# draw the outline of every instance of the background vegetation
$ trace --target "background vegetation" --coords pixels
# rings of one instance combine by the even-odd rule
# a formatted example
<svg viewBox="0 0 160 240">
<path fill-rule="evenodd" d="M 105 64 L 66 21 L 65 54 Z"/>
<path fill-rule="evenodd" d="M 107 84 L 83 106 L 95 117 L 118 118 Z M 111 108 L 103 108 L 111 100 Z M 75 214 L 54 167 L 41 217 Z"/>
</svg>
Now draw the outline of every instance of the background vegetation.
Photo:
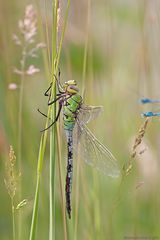
<svg viewBox="0 0 160 240">
<path fill-rule="evenodd" d="M 73 0 L 70 5 L 69 16 L 60 59 L 61 77 L 62 82 L 71 79 L 75 79 L 84 95 L 85 103 L 92 105 L 104 105 L 104 112 L 100 117 L 91 123 L 90 127 L 98 138 L 112 151 L 118 160 L 121 169 L 129 161 L 133 142 L 144 119 L 139 114 L 146 109 L 139 105 L 138 99 L 143 96 L 156 98 L 160 97 L 159 91 L 160 59 L 160 17 L 159 13 L 160 1 L 103 0 L 99 1 L 93 0 L 84 1 Z M 60 127 L 61 173 L 59 169 L 59 163 L 56 157 L 55 167 L 53 225 L 54 239 L 101 239 L 118 240 L 133 237 L 146 237 L 146 239 L 160 239 L 160 208 L 159 159 L 160 155 L 159 150 L 160 137 L 159 132 L 159 119 L 153 119 L 149 123 L 140 151 L 145 152 L 136 156 L 133 162 L 133 166 L 129 174 L 123 178 L 111 179 L 102 175 L 75 158 L 74 167 L 73 196 L 73 213 L 72 220 L 64 219 L 63 200 L 61 186 L 64 192 L 64 186 L 66 162 L 66 143 L 62 127 Z M 27 204 L 15 211 L 16 235 L 18 235 L 19 210 L 21 214 L 21 230 L 24 240 L 29 238 L 36 183 L 37 160 L 41 135 L 40 131 L 45 125 L 45 120 L 37 111 L 38 106 L 42 111 L 47 112 L 47 101 L 42 93 L 49 87 L 51 66 L 49 66 L 47 49 L 51 47 L 52 15 L 52 6 L 51 1 L 32 1 L 0 1 L 0 27 L 1 31 L 0 46 L 0 146 L 0 240 L 7 240 L 12 239 L 12 215 L 11 200 L 5 185 L 6 171 L 5 163 L 9 158 L 9 146 L 12 145 L 16 156 L 18 157 L 19 108 L 19 98 L 21 81 L 21 76 L 13 72 L 14 66 L 19 66 L 21 57 L 21 50 L 13 41 L 13 34 L 19 32 L 18 21 L 24 17 L 25 8 L 29 4 L 33 4 L 37 12 L 37 34 L 35 38 L 36 43 L 43 42 L 48 47 L 39 49 L 37 58 L 28 58 L 27 66 L 35 65 L 40 71 L 33 75 L 25 76 L 22 108 L 21 171 L 20 175 L 17 179 L 17 189 L 15 199 L 15 207 L 19 202 L 19 191 L 21 200 L 26 199 Z M 44 162 L 40 186 L 39 205 L 37 231 L 37 239 L 48 239 L 49 235 L 49 139 L 48 139 L 44 158 Z M 60 1 L 59 33 L 62 31 L 66 6 L 66 1 Z M 13 90 L 9 89 L 10 83 L 17 83 L 17 89 Z M 15 165 L 17 170 L 14 174 L 18 176 L 18 158 Z M 49 37 L 49 44 L 46 38 L 46 29 L 48 29 Z M 62 186 L 60 179 L 60 172 L 62 176 Z"/>
</svg>

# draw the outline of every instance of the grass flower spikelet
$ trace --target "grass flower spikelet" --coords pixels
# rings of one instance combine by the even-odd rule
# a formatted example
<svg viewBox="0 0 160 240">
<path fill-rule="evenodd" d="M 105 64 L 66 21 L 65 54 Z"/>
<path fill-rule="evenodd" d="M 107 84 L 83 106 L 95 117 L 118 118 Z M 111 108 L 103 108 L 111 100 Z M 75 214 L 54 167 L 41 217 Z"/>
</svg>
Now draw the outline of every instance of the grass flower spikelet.
<svg viewBox="0 0 160 240">
<path fill-rule="evenodd" d="M 17 185 L 17 177 L 15 172 L 15 168 L 16 158 L 12 145 L 11 147 L 10 145 L 9 158 L 6 162 L 6 176 L 4 182 L 5 180 L 5 185 L 9 195 L 11 199 L 13 199 L 16 193 Z"/>
</svg>

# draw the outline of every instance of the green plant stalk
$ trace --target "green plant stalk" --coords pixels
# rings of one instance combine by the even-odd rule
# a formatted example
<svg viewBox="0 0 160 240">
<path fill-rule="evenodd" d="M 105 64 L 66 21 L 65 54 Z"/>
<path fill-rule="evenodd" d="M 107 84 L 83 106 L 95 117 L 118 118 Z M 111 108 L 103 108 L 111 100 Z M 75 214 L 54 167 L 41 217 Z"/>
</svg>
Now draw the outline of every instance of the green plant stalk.
<svg viewBox="0 0 160 240">
<path fill-rule="evenodd" d="M 36 186 L 34 202 L 32 217 L 30 232 L 29 240 L 34 240 L 35 238 L 36 233 L 37 219 L 38 212 L 39 194 L 40 179 L 43 165 L 44 154 L 45 150 L 47 136 L 47 132 L 45 132 L 41 137 L 40 144 L 38 160 L 37 169 L 37 177 Z M 47 119 L 46 126 L 48 125 L 48 121 Z"/>
<path fill-rule="evenodd" d="M 89 35 L 90 19 L 91 4 L 91 0 L 88 0 L 87 17 L 87 23 L 86 34 L 85 47 L 84 51 L 83 66 L 82 82 L 82 97 L 84 97 L 85 93 L 85 81 L 86 77 L 87 63 L 88 49 Z"/>
<path fill-rule="evenodd" d="M 85 45 L 84 52 L 83 63 L 82 80 L 82 96 L 84 99 L 85 95 L 85 84 L 86 76 L 87 64 L 88 48 L 89 34 L 90 18 L 91 2 L 92 1 L 88 0 L 87 13 L 87 19 L 86 34 Z M 76 195 L 75 212 L 75 218 L 74 235 L 74 239 L 76 240 L 77 238 L 78 220 L 78 213 L 79 207 L 78 209 L 79 203 L 79 182 L 80 164 L 80 160 L 78 157 L 77 161 L 76 176 Z"/>
<path fill-rule="evenodd" d="M 100 194 L 99 193 L 99 189 L 98 184 L 99 186 L 99 180 L 97 174 L 97 172 L 93 172 L 93 179 L 94 191 L 93 195 L 94 209 L 95 209 L 94 212 L 95 217 L 93 218 L 95 219 L 94 223 L 95 227 L 94 226 L 95 232 L 95 237 L 97 240 L 100 236 L 100 224 L 101 226 L 100 219 L 100 213 L 99 198 Z"/>
<path fill-rule="evenodd" d="M 78 221 L 78 216 L 79 210 L 78 212 L 79 208 L 79 183 L 80 167 L 80 159 L 78 156 L 77 160 L 76 175 L 76 190 L 75 197 L 76 195 L 75 200 L 76 198 L 75 205 L 75 219 L 74 234 L 74 240 L 78 239 L 77 238 Z"/>
<path fill-rule="evenodd" d="M 87 64 L 88 48 L 89 32 L 89 28 L 90 12 L 90 0 L 88 2 L 88 6 L 87 23 L 87 27 L 86 36 L 84 52 L 83 64 L 82 79 L 82 97 L 85 98 L 85 84 L 86 76 Z M 76 240 L 77 238 L 78 221 L 78 209 L 79 201 L 79 177 L 80 165 L 79 158 L 77 162 L 76 175 L 76 197 L 75 214 L 75 220 L 74 235 L 74 239 Z"/>
<path fill-rule="evenodd" d="M 15 223 L 15 213 L 14 202 L 13 198 L 11 198 L 11 202 L 12 214 L 12 226 L 13 236 L 13 240 L 16 240 L 16 236 Z"/>
<path fill-rule="evenodd" d="M 94 216 L 95 221 L 94 222 L 94 227 L 95 231 L 92 231 L 91 240 L 92 238 L 99 239 L 100 235 L 101 218 L 100 217 L 100 202 L 98 198 L 97 200 L 97 196 L 99 196 L 98 191 L 98 181 L 99 183 L 96 173 L 93 172 L 93 190 L 94 188 L 93 197 L 93 202 Z M 90 85 L 93 85 L 94 74 L 93 65 L 93 56 L 92 43 L 91 41 L 88 47 L 89 48 L 88 52 L 88 56 L 89 74 L 91 75 L 90 78 Z M 88 5 L 89 3 L 88 7 L 91 8 L 91 4 L 90 0 L 89 0 Z M 91 94 L 90 97 L 93 97 Z"/>
<path fill-rule="evenodd" d="M 51 68 L 51 57 L 50 52 L 49 37 L 49 31 L 47 23 L 47 15 L 45 14 L 45 25 L 46 36 L 47 50 L 48 59 L 49 69 Z M 45 7 L 45 12 L 46 14 L 47 10 L 47 0 L 44 1 Z"/>
<path fill-rule="evenodd" d="M 21 171 L 21 159 L 22 143 L 22 113 L 23 101 L 24 85 L 24 78 L 25 74 L 24 73 L 26 58 L 25 54 L 26 50 L 26 46 L 24 46 L 23 50 L 23 54 L 21 62 L 21 71 L 23 74 L 21 76 L 20 92 L 19 97 L 19 104 L 18 121 L 18 128 L 19 126 L 18 131 L 19 129 L 18 134 L 18 166 L 20 173 Z"/>
<path fill-rule="evenodd" d="M 58 68 L 61 50 L 65 32 L 66 27 L 67 23 L 69 8 L 70 4 L 70 0 L 67 3 L 66 12 L 64 22 L 64 24 L 60 40 L 59 46 L 58 48 L 57 40 L 57 16 L 58 4 L 59 0 L 55 1 L 55 5 L 53 8 L 54 19 L 52 33 L 52 66 L 51 75 L 54 86 L 52 90 L 51 96 L 54 98 L 56 97 L 56 89 L 54 75 L 56 75 Z M 53 203 L 54 195 L 53 197 L 54 192 L 53 187 L 55 178 L 53 178 L 53 175 L 55 171 L 55 167 L 56 149 L 56 124 L 53 125 L 52 131 L 50 135 L 50 142 L 53 143 L 49 146 L 53 149 L 50 149 L 50 202 L 49 206 L 50 204 L 49 231 L 50 234 L 49 239 L 52 240 L 53 238 L 53 210 L 52 205 L 53 207 Z M 56 104 L 54 104 L 52 119 L 55 119 L 56 115 Z M 58 53 L 56 50 L 58 49 Z"/>
<path fill-rule="evenodd" d="M 54 125 L 50 133 L 50 156 L 49 173 L 50 171 L 49 178 L 49 240 L 52 240 L 56 238 L 52 236 L 55 236 L 55 231 L 53 231 L 53 210 L 55 210 L 55 203 L 54 198 L 55 200 L 55 169 L 56 151 L 56 130 L 55 125 Z M 56 113 L 56 103 L 52 112 L 52 119 L 55 119 Z M 55 224 L 54 225 L 55 227 Z"/>
<path fill-rule="evenodd" d="M 49 170 L 50 174 L 49 179 L 49 222 L 49 240 L 53 240 L 54 233 L 53 230 L 53 206 L 55 206 L 55 200 L 53 203 L 54 198 L 55 176 L 55 170 L 56 150 L 56 140 L 55 142 L 56 134 L 56 125 L 55 123 L 51 130 L 50 135 L 50 159 Z M 56 86 L 54 78 L 52 78 L 53 75 L 54 77 L 55 71 L 56 54 L 57 48 L 57 18 L 58 4 L 58 0 L 56 0 L 55 3 L 55 5 L 53 4 L 52 3 L 53 9 L 52 8 L 53 14 L 52 33 L 52 60 L 51 73 L 51 78 L 53 83 L 53 87 L 51 95 L 54 100 L 56 97 Z M 56 117 L 56 104 L 54 104 L 52 110 L 51 109 L 51 114 L 52 118 L 50 119 L 55 119 Z"/>
<path fill-rule="evenodd" d="M 53 238 L 55 230 L 54 232 L 53 230 L 53 210 L 55 205 L 54 196 L 54 190 L 55 172 L 55 157 L 54 153 L 55 147 L 54 141 L 55 141 L 53 134 L 53 131 L 51 131 L 50 136 L 50 156 L 49 173 L 50 173 L 49 176 L 49 239 L 51 240 L 56 238 Z"/>
<path fill-rule="evenodd" d="M 28 239 L 32 240 L 30 239 L 35 239 L 36 231 L 37 220 L 38 208 L 39 192 L 40 178 L 40 174 L 38 174 L 37 177 L 36 189 L 35 194 L 34 204 L 33 211 L 32 220 L 30 234 L 30 238 Z"/>
<path fill-rule="evenodd" d="M 49 81 L 50 77 L 51 61 L 50 57 L 49 44 L 49 35 L 47 23 L 47 18 L 46 13 L 44 17 L 45 17 L 45 31 L 42 26 L 43 26 L 43 22 L 42 18 L 43 19 L 41 11 L 42 7 L 39 1 L 37 0 L 36 0 L 36 4 L 38 9 L 38 13 L 41 13 L 37 15 L 38 21 L 39 24 L 38 29 L 40 29 L 40 37 L 42 40 L 42 42 L 46 42 L 47 55 L 46 52 L 43 48 L 42 54 L 43 54 L 44 67 L 46 75 L 46 77 Z M 47 11 L 47 5 L 46 1 L 48 0 L 45 0 L 44 2 L 45 14 Z"/>
<path fill-rule="evenodd" d="M 62 46 L 64 38 L 65 30 L 66 30 L 67 22 L 69 11 L 70 4 L 70 0 L 68 0 L 67 3 L 65 15 L 64 20 L 64 24 L 61 36 L 58 50 L 57 57 L 57 61 L 55 62 L 57 62 L 55 70 L 55 73 L 57 73 L 58 69 L 58 64 L 60 59 L 61 49 L 62 51 Z"/>
<path fill-rule="evenodd" d="M 21 170 L 22 166 L 21 168 L 22 163 L 21 165 L 22 148 L 22 114 L 23 100 L 24 84 L 24 76 L 22 76 L 21 80 L 20 89 L 19 106 L 19 112 L 18 116 L 19 114 L 18 120 L 19 118 L 18 123 L 19 121 L 18 126 L 19 129 L 18 134 L 18 170 L 21 174 Z M 22 217 L 21 211 L 19 211 L 18 214 L 18 238 L 19 240 L 21 239 Z M 22 195 L 21 191 L 22 189 L 21 182 L 21 178 L 19 182 L 19 186 L 18 201 L 22 200 L 21 199 L 21 195 Z"/>
<path fill-rule="evenodd" d="M 94 210 L 94 214 L 95 218 L 94 217 L 95 221 L 94 220 L 95 228 L 95 233 L 93 230 L 93 233 L 92 238 L 99 239 L 100 235 L 101 218 L 100 217 L 100 200 L 96 198 L 98 197 L 96 196 L 99 196 L 98 189 L 99 179 L 97 177 L 97 173 L 94 173 L 93 171 L 93 183 L 94 195 L 93 199 L 94 207 L 93 206 Z M 91 57 L 90 55 L 90 65 L 92 77 L 91 78 L 91 82 L 93 79 L 93 54 L 92 47 L 91 45 L 90 53 Z"/>
<path fill-rule="evenodd" d="M 24 87 L 24 83 L 25 73 L 24 73 L 26 61 L 26 51 L 27 45 L 25 44 L 23 48 L 22 54 L 21 65 L 21 73 L 22 71 L 21 80 L 20 89 L 19 100 L 19 104 L 18 121 L 18 170 L 20 174 L 22 170 L 22 115 L 23 103 Z M 22 213 L 23 212 L 19 211 L 18 216 L 18 239 L 21 240 L 22 226 Z M 18 201 L 21 201 L 22 190 L 21 181 L 20 179 L 19 184 L 19 188 Z"/>
<path fill-rule="evenodd" d="M 39 153 L 37 167 L 37 179 L 34 202 L 32 217 L 31 224 L 29 240 L 35 240 L 37 223 L 38 211 L 38 207 L 39 203 L 38 198 L 39 200 L 39 193 L 40 179 L 43 166 L 44 152 L 45 152 L 47 135 L 47 131 L 42 134 L 40 142 Z M 68 15 L 70 3 L 70 0 L 68 0 L 67 5 L 64 24 L 60 41 L 60 44 L 58 50 L 56 63 L 55 74 L 57 73 L 59 62 L 62 45 L 64 37 L 65 30 L 66 28 Z M 47 116 L 50 117 L 51 115 L 50 107 L 49 107 Z M 46 124 L 46 128 L 48 125 L 48 119 L 47 117 Z M 54 75 L 52 75 L 53 80 L 54 79 Z M 53 89 L 54 91 L 54 88 Z"/>
<path fill-rule="evenodd" d="M 57 150 L 58 154 L 58 166 L 59 178 L 60 190 L 61 198 L 62 210 L 63 224 L 64 236 L 64 240 L 67 240 L 68 239 L 67 234 L 67 227 L 66 218 L 65 203 L 63 191 L 62 176 L 61 158 L 61 146 L 60 135 L 59 122 L 57 125 L 57 144 L 58 152 Z"/>
</svg>

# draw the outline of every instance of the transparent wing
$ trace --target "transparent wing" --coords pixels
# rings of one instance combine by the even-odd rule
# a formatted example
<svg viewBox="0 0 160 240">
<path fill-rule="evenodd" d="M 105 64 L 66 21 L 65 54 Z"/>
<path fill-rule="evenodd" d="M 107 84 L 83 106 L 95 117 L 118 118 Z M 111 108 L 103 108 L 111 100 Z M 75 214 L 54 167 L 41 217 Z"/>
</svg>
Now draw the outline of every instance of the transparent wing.
<svg viewBox="0 0 160 240">
<path fill-rule="evenodd" d="M 118 177 L 120 173 L 116 158 L 113 155 L 103 144 L 99 142 L 99 141 L 87 127 L 86 125 L 82 124 L 81 124 L 78 119 L 77 122 L 74 128 L 74 135 L 73 139 L 74 143 L 73 144 L 75 151 L 80 152 L 81 155 L 84 161 L 88 164 L 94 167 L 98 170 L 102 172 L 104 174 L 113 177 Z"/>
<path fill-rule="evenodd" d="M 82 105 L 80 109 L 78 114 L 78 118 L 80 122 L 81 123 L 86 124 L 92 120 L 98 117 L 101 112 L 103 111 L 103 107 L 101 106 L 90 106 Z"/>
</svg>

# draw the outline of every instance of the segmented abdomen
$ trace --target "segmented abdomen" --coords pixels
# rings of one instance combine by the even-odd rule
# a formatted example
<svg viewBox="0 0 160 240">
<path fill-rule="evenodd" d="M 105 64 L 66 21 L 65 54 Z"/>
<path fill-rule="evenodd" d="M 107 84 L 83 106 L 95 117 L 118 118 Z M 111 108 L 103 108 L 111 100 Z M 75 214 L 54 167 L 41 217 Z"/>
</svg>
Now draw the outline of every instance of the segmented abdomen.
<svg viewBox="0 0 160 240">
<path fill-rule="evenodd" d="M 68 150 L 67 168 L 66 183 L 65 192 L 66 190 L 66 207 L 69 218 L 71 218 L 71 198 L 72 182 L 73 166 L 73 144 L 72 131 L 66 131 L 67 140 Z"/>
<path fill-rule="evenodd" d="M 66 130 L 67 142 L 68 150 L 67 167 L 66 184 L 65 188 L 66 196 L 66 207 L 69 218 L 71 218 L 71 196 L 72 184 L 73 166 L 73 130 L 76 120 L 76 118 L 78 110 L 79 109 L 82 102 L 82 98 L 80 95 L 76 94 L 67 98 L 66 102 L 63 108 L 63 112 L 64 128 Z"/>
</svg>

